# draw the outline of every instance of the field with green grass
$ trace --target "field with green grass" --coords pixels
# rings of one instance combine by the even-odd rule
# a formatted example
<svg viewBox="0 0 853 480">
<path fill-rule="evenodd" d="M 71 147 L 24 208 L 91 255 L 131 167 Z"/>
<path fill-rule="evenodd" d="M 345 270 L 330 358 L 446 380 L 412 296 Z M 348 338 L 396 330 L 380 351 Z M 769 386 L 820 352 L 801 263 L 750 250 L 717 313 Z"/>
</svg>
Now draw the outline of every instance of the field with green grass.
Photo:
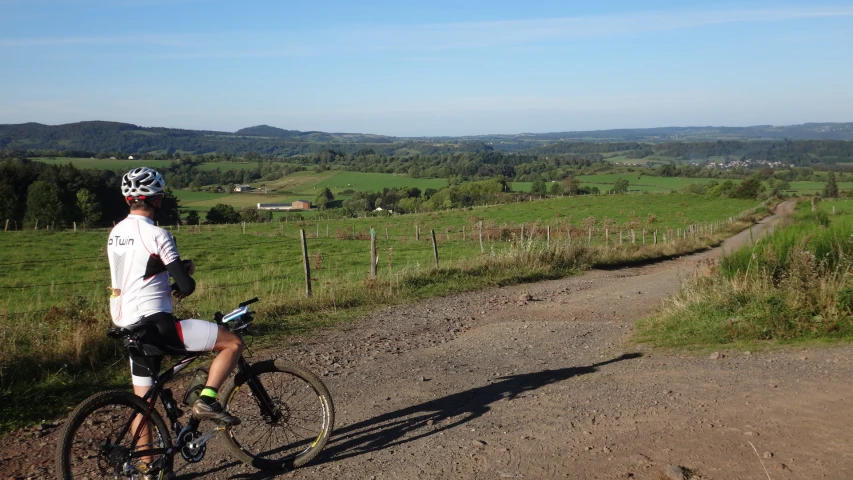
<svg viewBox="0 0 853 480">
<path fill-rule="evenodd" d="M 337 199 L 349 198 L 349 195 L 341 193 L 347 190 L 357 191 L 380 191 L 385 188 L 417 187 L 423 191 L 429 188 L 439 189 L 447 185 L 446 179 L 427 179 L 388 174 L 339 171 L 314 172 L 304 171 L 291 174 L 274 181 L 260 181 L 249 184 L 259 190 L 245 193 L 221 192 L 195 192 L 187 190 L 175 190 L 175 195 L 181 202 L 182 207 L 205 212 L 218 203 L 230 205 L 237 209 L 254 206 L 258 203 L 289 203 L 298 199 L 308 200 L 313 203 L 317 196 L 325 187 L 329 187 Z M 269 193 L 263 193 L 265 189 Z"/>
<path fill-rule="evenodd" d="M 641 175 L 634 173 L 623 173 L 621 174 L 609 174 L 587 175 L 577 177 L 583 187 L 597 187 L 603 192 L 610 190 L 619 178 L 629 181 L 629 192 L 640 192 L 663 193 L 674 191 L 679 191 L 692 184 L 705 184 L 713 180 L 721 183 L 727 179 L 664 177 Z M 826 182 L 816 181 L 794 181 L 789 183 L 791 188 L 785 192 L 796 195 L 808 195 L 822 193 Z M 513 191 L 529 192 L 533 182 L 512 182 Z M 837 181 L 838 187 L 841 191 L 853 190 L 853 182 L 847 181 Z M 732 179 L 736 184 L 742 181 L 739 179 Z M 765 181 L 765 186 L 769 187 Z"/>
<path fill-rule="evenodd" d="M 663 177 L 642 175 L 635 173 L 625 173 L 621 174 L 607 174 L 579 176 L 578 178 L 583 186 L 598 186 L 600 190 L 604 191 L 610 189 L 619 178 L 629 181 L 629 191 L 669 192 L 673 190 L 680 190 L 689 185 L 697 183 L 706 184 L 713 179 L 699 178 Z M 734 181 L 739 183 L 739 180 Z"/>
<path fill-rule="evenodd" d="M 549 225 L 552 229 L 552 239 L 566 239 L 570 228 L 575 237 L 587 237 L 590 227 L 597 242 L 601 242 L 606 229 L 614 236 L 631 229 L 651 231 L 682 230 L 691 224 L 721 221 L 755 205 L 755 201 L 727 199 L 710 200 L 693 195 L 668 194 L 662 195 L 568 197 L 537 201 L 402 216 L 257 224 L 249 224 L 244 235 L 238 225 L 189 227 L 173 230 L 185 257 L 196 259 L 199 267 L 199 299 L 205 298 L 204 291 L 238 280 L 242 282 L 252 279 L 267 292 L 280 292 L 279 288 L 299 290 L 300 265 L 299 229 L 307 230 L 312 254 L 324 254 L 325 269 L 335 266 L 338 273 L 349 272 L 362 277 L 367 267 L 366 248 L 371 226 L 379 234 L 381 249 L 394 248 L 395 268 L 429 268 L 432 254 L 427 236 L 431 228 L 437 232 L 443 258 L 449 261 L 474 255 L 479 252 L 478 228 L 483 222 L 486 246 L 500 249 L 508 246 L 507 240 L 518 239 L 524 223 L 526 239 L 532 234 L 542 239 Z M 71 296 L 84 296 L 94 301 L 102 296 L 107 266 L 102 251 L 106 231 L 68 232 L 18 231 L 0 236 L 0 262 L 8 267 L 0 274 L 0 311 L 5 313 L 33 309 L 47 309 Z M 269 270 L 276 273 L 274 281 L 266 282 L 257 274 Z M 197 192 L 192 192 L 197 201 L 217 202 Z M 421 232 L 420 242 L 414 239 L 416 226 Z M 243 263 L 257 264 L 259 268 L 242 267 Z M 218 292 L 212 298 L 221 298 Z"/>
<path fill-rule="evenodd" d="M 820 194 L 824 191 L 826 183 L 825 182 L 811 181 L 795 181 L 789 182 L 791 187 L 789 191 L 800 195 L 815 194 Z M 837 182 L 838 188 L 842 191 L 853 190 L 853 182 L 848 182 L 841 181 Z"/>
</svg>

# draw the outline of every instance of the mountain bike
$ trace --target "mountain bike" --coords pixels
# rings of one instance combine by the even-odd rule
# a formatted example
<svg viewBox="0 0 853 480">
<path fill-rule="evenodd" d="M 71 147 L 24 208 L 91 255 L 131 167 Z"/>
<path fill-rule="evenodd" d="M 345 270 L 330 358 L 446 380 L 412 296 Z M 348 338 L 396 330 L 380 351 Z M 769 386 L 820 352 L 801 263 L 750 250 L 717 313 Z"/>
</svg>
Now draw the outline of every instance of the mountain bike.
<svg viewBox="0 0 853 480">
<path fill-rule="evenodd" d="M 302 466 L 318 455 L 330 437 L 334 422 L 334 408 L 329 391 L 317 376 L 301 366 L 279 359 L 249 364 L 242 355 L 238 361 L 236 374 L 229 378 L 219 393 L 224 409 L 241 420 L 238 426 L 223 426 L 209 422 L 207 431 L 202 430 L 199 420 L 190 417 L 186 425 L 180 422 L 184 412 L 177 406 L 171 390 L 163 386 L 177 374 L 206 352 L 189 352 L 169 369 L 154 376 L 153 385 L 142 399 L 128 391 L 114 390 L 95 394 L 77 406 L 63 427 L 57 451 L 57 476 L 62 479 L 103 478 L 151 478 L 166 479 L 172 477 L 174 456 L 179 455 L 188 463 L 198 463 L 205 457 L 208 440 L 221 432 L 230 451 L 243 462 L 261 470 L 282 471 Z M 259 300 L 255 298 L 244 302 L 228 314 L 215 313 L 216 322 L 240 336 L 247 333 L 254 316 L 247 306 Z M 167 353 L 139 341 L 140 333 L 128 328 L 111 328 L 107 334 L 141 355 L 153 366 L 151 356 Z M 203 384 L 203 378 L 184 395 L 184 404 L 193 405 L 186 400 L 199 393 Z M 157 408 L 158 400 L 162 403 L 171 431 Z"/>
</svg>

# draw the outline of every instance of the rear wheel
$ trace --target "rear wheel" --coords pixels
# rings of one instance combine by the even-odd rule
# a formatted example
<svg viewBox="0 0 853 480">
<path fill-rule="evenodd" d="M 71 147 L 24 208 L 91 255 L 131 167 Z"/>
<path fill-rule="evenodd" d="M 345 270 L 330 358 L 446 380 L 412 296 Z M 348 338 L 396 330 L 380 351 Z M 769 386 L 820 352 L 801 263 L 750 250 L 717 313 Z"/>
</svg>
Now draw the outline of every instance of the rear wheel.
<svg viewBox="0 0 853 480">
<path fill-rule="evenodd" d="M 143 443 L 133 444 L 134 430 L 129 426 L 137 415 L 144 415 L 149 406 L 136 395 L 123 391 L 109 391 L 96 394 L 81 403 L 71 414 L 61 432 L 56 459 L 57 476 L 63 480 L 105 478 L 133 478 L 141 476 L 137 468 L 142 463 L 158 466 L 162 478 L 171 471 L 172 459 L 162 452 L 171 447 L 171 440 L 168 429 L 158 411 L 152 411 L 146 423 L 149 430 L 149 439 Z M 161 452 L 147 458 L 131 458 L 131 452 L 157 449 Z"/>
<path fill-rule="evenodd" d="M 263 470 L 283 470 L 299 467 L 316 457 L 324 447 L 332 432 L 334 421 L 334 409 L 331 397 L 326 387 L 317 376 L 300 366 L 279 359 L 256 363 L 251 368 L 252 375 L 238 375 L 229 380 L 223 388 L 224 409 L 240 419 L 242 424 L 230 428 L 226 433 L 226 444 L 241 461 Z M 272 416 L 262 408 L 264 400 L 252 390 L 250 376 L 257 377 L 273 408 Z"/>
</svg>

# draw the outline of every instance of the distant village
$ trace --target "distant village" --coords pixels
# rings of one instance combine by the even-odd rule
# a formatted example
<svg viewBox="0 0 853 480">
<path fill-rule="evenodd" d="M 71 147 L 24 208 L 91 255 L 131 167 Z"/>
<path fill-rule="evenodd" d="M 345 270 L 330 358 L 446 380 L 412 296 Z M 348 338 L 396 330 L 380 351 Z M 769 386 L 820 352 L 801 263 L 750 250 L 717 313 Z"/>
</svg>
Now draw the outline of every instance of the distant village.
<svg viewBox="0 0 853 480">
<path fill-rule="evenodd" d="M 783 168 L 792 168 L 796 166 L 793 164 L 788 164 L 778 161 L 755 160 L 749 159 L 747 160 L 733 160 L 726 163 L 720 162 L 710 162 L 705 165 L 710 168 L 714 168 L 724 170 L 728 170 L 740 167 L 747 169 L 766 166 L 776 169 Z M 698 165 L 702 163 L 694 163 Z"/>
</svg>

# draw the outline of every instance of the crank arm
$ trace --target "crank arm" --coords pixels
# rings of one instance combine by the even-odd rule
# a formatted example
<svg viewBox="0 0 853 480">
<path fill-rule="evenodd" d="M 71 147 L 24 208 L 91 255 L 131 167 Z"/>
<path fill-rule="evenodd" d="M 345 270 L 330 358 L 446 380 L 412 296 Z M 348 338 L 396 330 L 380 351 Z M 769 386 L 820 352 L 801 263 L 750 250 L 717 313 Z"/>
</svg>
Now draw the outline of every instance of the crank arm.
<svg viewBox="0 0 853 480">
<path fill-rule="evenodd" d="M 218 427 L 213 430 L 207 433 L 195 440 L 194 440 L 188 444 L 188 447 L 192 449 L 196 449 L 201 447 L 205 445 L 209 439 L 213 437 L 217 432 L 226 430 L 226 427 Z"/>
</svg>

